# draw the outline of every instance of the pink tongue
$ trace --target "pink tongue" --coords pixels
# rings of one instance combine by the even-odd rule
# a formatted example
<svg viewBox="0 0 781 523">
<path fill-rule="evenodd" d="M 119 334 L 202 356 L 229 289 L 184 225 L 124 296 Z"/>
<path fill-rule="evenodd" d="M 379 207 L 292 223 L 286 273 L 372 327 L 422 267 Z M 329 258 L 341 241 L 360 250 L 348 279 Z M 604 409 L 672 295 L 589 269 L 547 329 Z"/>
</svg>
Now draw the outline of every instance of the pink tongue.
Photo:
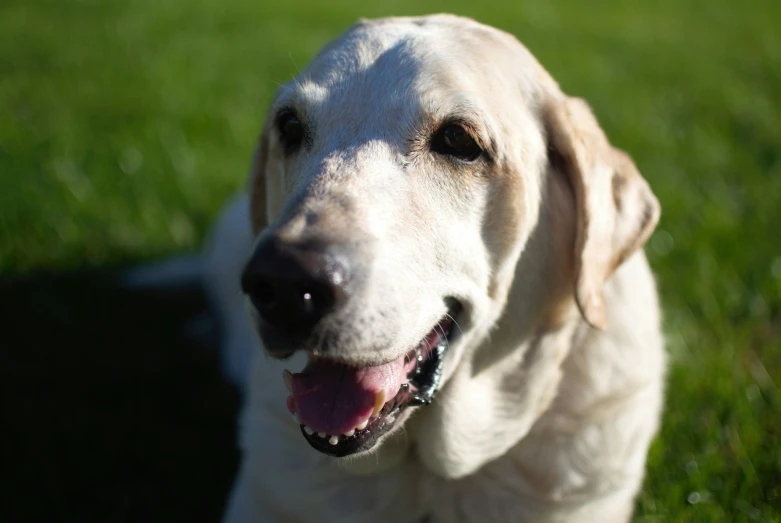
<svg viewBox="0 0 781 523">
<path fill-rule="evenodd" d="M 354 368 L 322 360 L 311 361 L 302 372 L 293 375 L 293 405 L 302 423 L 315 431 L 333 435 L 339 435 L 350 431 L 370 418 L 374 408 L 376 395 L 384 390 L 386 394 L 385 402 L 390 401 L 397 393 L 401 384 L 406 382 L 405 357 L 401 355 L 399 359 L 384 365 L 364 368 Z"/>
</svg>

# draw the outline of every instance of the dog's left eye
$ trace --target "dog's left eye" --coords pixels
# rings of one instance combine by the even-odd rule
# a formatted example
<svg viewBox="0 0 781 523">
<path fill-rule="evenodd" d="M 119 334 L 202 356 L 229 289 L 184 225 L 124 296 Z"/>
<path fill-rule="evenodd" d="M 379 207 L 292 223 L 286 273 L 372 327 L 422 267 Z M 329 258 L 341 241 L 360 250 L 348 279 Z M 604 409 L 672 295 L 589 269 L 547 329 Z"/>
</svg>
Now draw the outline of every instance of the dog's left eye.
<svg viewBox="0 0 781 523">
<path fill-rule="evenodd" d="M 432 139 L 431 146 L 431 150 L 436 153 L 451 156 L 464 161 L 471 162 L 475 160 L 481 155 L 482 151 L 480 147 L 462 125 L 456 124 L 448 124 L 439 130 Z"/>
<path fill-rule="evenodd" d="M 280 136 L 280 140 L 284 148 L 286 153 L 290 153 L 296 150 L 300 145 L 304 137 L 304 128 L 298 117 L 292 112 L 284 112 L 277 118 L 277 126 Z"/>
</svg>

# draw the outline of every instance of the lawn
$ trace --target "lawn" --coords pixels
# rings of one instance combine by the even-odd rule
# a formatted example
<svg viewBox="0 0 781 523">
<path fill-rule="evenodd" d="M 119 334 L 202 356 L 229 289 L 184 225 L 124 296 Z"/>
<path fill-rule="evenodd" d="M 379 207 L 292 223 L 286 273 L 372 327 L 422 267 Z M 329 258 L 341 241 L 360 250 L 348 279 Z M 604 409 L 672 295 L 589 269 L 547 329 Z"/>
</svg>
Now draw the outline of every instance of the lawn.
<svg viewBox="0 0 781 523">
<path fill-rule="evenodd" d="M 0 375 L 3 411 L 0 421 L 0 468 L 9 487 L 0 509 L 0 521 L 188 521 L 217 519 L 237 461 L 232 426 L 239 398 L 218 376 L 216 355 L 180 333 L 188 315 L 203 309 L 199 295 L 126 293 L 114 288 L 117 268 L 199 248 L 210 220 L 227 197 L 243 186 L 249 156 L 273 90 L 300 70 L 323 44 L 361 17 L 448 11 L 470 16 L 518 35 L 569 93 L 587 98 L 613 142 L 631 153 L 663 205 L 662 221 L 646 248 L 662 292 L 671 365 L 664 427 L 651 452 L 648 477 L 637 507 L 636 521 L 781 521 L 781 204 L 781 3 L 776 0 L 618 2 L 561 0 L 550 2 L 395 1 L 370 4 L 356 1 L 265 2 L 261 0 L 5 0 L 0 6 Z"/>
</svg>

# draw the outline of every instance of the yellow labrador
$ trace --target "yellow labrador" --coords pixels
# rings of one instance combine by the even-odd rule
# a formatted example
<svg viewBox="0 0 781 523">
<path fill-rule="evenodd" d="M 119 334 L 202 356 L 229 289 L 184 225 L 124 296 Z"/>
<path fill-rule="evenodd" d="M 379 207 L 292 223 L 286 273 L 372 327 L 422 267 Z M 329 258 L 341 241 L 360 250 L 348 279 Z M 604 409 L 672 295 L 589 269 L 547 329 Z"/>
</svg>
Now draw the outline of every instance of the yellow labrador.
<svg viewBox="0 0 781 523">
<path fill-rule="evenodd" d="M 215 229 L 209 253 L 210 285 L 228 323 L 226 369 L 248 391 L 240 425 L 243 460 L 225 516 L 226 522 L 624 522 L 631 517 L 634 499 L 643 479 L 647 448 L 659 425 L 665 364 L 655 284 L 641 248 L 659 219 L 659 204 L 629 157 L 611 146 L 585 102 L 566 96 L 531 54 L 513 36 L 464 18 L 442 15 L 362 21 L 324 48 L 306 70 L 276 93 L 256 152 L 247 196 L 232 203 Z M 255 329 L 263 349 L 248 335 Z"/>
</svg>

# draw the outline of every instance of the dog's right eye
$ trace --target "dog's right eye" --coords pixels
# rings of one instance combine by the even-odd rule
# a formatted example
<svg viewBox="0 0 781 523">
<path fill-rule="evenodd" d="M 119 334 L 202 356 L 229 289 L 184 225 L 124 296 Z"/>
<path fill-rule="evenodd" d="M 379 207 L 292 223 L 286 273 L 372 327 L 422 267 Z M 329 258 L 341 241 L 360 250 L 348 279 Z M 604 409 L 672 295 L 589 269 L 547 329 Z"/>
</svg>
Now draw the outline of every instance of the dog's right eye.
<svg viewBox="0 0 781 523">
<path fill-rule="evenodd" d="M 284 112 L 277 118 L 277 126 L 282 144 L 286 154 L 294 152 L 299 147 L 303 140 L 304 136 L 304 127 L 296 115 L 292 112 Z"/>
<path fill-rule="evenodd" d="M 461 125 L 457 123 L 451 123 L 440 129 L 434 136 L 431 143 L 431 148 L 434 152 L 456 158 L 462 161 L 470 163 L 474 161 L 481 155 L 482 151 L 480 147 L 468 131 Z"/>
</svg>

